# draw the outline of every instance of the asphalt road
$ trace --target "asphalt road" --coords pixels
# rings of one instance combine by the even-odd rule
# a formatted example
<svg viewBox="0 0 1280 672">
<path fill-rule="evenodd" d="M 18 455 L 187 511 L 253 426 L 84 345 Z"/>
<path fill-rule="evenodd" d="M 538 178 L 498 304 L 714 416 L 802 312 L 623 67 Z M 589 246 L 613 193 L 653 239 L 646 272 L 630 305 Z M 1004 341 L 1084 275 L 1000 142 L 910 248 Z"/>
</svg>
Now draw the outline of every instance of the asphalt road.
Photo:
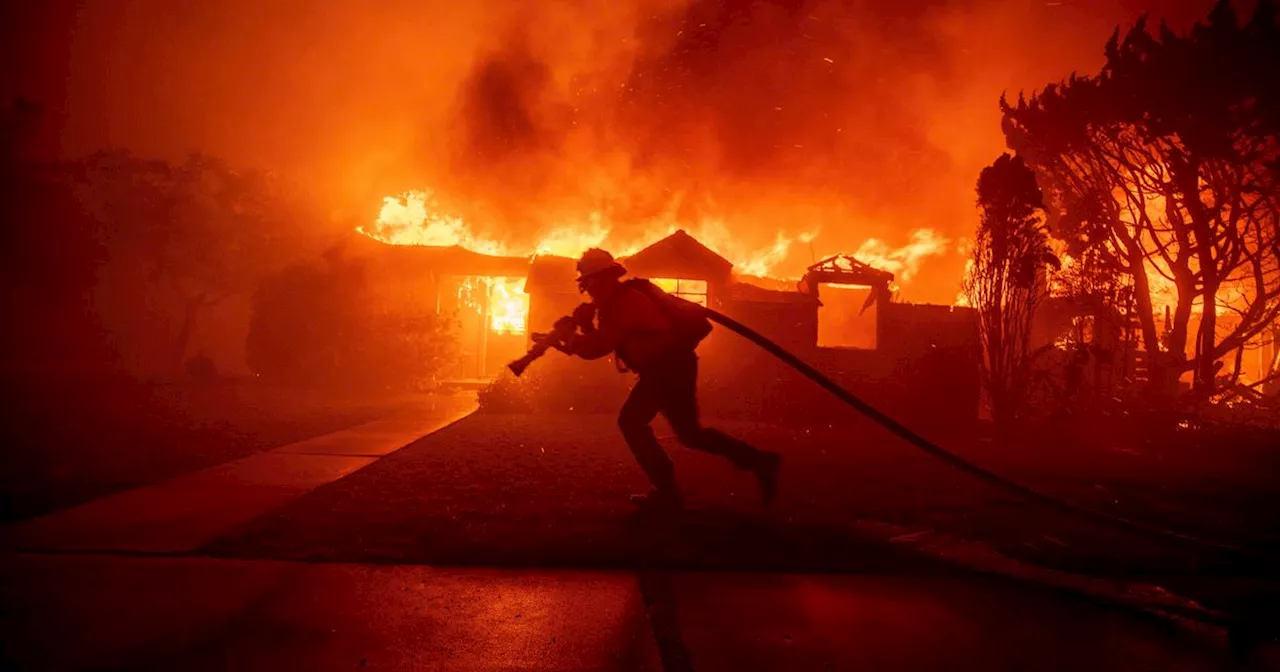
<svg viewBox="0 0 1280 672">
<path fill-rule="evenodd" d="M 717 458 L 682 448 L 668 435 L 663 440 L 674 460 L 690 512 L 659 524 L 632 521 L 627 495 L 648 488 L 609 416 L 585 415 L 534 416 L 481 413 L 426 438 L 341 481 L 327 485 L 219 540 L 210 549 L 219 554 L 242 557 L 621 567 L 649 564 L 689 568 L 829 570 L 906 562 L 864 545 L 845 533 L 851 521 L 868 519 L 920 530 L 941 530 L 988 544 L 1013 557 L 1051 567 L 1089 573 L 1159 574 L 1227 573 L 1241 569 L 1234 559 L 1177 544 L 1159 543 L 1043 510 L 911 449 L 874 427 L 855 433 L 780 428 L 761 424 L 731 423 L 724 428 L 784 457 L 778 497 L 769 508 L 761 506 L 753 479 Z M 1154 500 L 1168 508 L 1182 492 L 1174 474 L 1157 474 L 1167 492 L 1160 498 L 1129 496 L 1140 469 L 1088 465 L 1072 473 L 1069 463 L 1049 459 L 1002 458 L 971 447 L 970 456 L 1043 490 L 1080 502 L 1140 518 L 1178 514 L 1150 505 Z M 1213 510 L 1193 496 L 1189 502 L 1200 517 Z M 1218 503 L 1219 510 L 1235 511 L 1230 500 Z"/>
<path fill-rule="evenodd" d="M 0 555 L 0 600 L 6 619 L 0 662 L 13 669 L 166 669 L 719 670 L 937 669 L 1164 670 L 1232 669 L 1220 631 L 1192 628 L 1062 591 L 958 569 L 921 548 L 941 529 L 1042 564 L 1148 568 L 1147 577 L 1172 567 L 1202 567 L 1196 578 L 1215 577 L 1210 557 L 1162 549 L 1047 516 L 868 431 L 850 444 L 846 435 L 738 423 L 725 428 L 785 456 L 778 500 L 763 508 L 751 478 L 713 457 L 670 446 L 691 511 L 671 518 L 637 520 L 625 496 L 647 487 L 608 416 L 531 417 L 479 414 L 465 418 L 382 458 L 392 428 L 352 432 L 277 449 L 280 459 L 361 456 L 354 472 L 317 487 L 311 483 L 277 507 L 234 519 L 223 531 L 168 551 L 93 553 L 71 543 L 58 555 L 25 546 Z M 1079 481 L 1011 463 L 1021 477 L 1079 492 Z M 217 468 L 208 474 L 217 484 L 267 484 L 264 475 Z M 900 544 L 858 532 L 887 521 L 906 531 Z M 184 490 L 176 482 L 157 486 L 171 497 Z M 194 489 L 189 498 L 218 497 L 214 490 Z M 45 525 L 43 530 L 84 530 L 82 526 Z M 183 529 L 167 517 L 159 531 Z"/>
</svg>

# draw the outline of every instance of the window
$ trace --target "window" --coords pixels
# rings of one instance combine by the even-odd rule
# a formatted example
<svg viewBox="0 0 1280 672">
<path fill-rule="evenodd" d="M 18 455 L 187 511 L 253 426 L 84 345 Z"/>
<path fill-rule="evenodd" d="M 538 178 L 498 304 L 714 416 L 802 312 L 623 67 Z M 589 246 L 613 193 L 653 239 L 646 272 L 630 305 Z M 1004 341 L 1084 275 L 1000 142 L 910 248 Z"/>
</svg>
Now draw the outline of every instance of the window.
<svg viewBox="0 0 1280 672">
<path fill-rule="evenodd" d="M 818 286 L 821 303 L 818 314 L 818 347 L 873 349 L 877 348 L 876 333 L 877 306 L 867 304 L 873 288 L 864 286 L 823 283 Z"/>
<path fill-rule="evenodd" d="M 491 330 L 497 333 L 510 334 L 524 334 L 526 330 L 530 303 L 529 295 L 524 291 L 525 279 L 518 278 L 494 277 L 485 279 L 489 290 L 488 312 Z"/>
<path fill-rule="evenodd" d="M 655 278 L 650 280 L 661 289 L 671 294 L 702 306 L 707 306 L 707 282 L 703 280 L 664 278 Z"/>
</svg>

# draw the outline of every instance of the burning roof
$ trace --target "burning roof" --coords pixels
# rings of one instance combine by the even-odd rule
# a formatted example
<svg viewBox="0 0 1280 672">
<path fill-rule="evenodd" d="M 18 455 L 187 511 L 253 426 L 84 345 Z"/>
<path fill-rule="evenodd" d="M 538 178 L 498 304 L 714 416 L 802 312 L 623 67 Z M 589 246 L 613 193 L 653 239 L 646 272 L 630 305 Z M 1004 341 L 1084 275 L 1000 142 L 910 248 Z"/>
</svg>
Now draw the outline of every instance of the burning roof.
<svg viewBox="0 0 1280 672">
<path fill-rule="evenodd" d="M 409 246 L 387 245 L 361 236 L 357 251 L 376 255 L 380 263 L 392 265 L 411 265 L 441 275 L 500 277 L 524 277 L 529 271 L 529 257 L 485 254 L 468 249 L 460 245 L 438 246 Z"/>
<path fill-rule="evenodd" d="M 621 260 L 630 272 L 646 276 L 701 279 L 725 282 L 731 275 L 734 264 L 712 250 L 681 229 L 634 254 Z"/>
<path fill-rule="evenodd" d="M 744 246 L 741 238 L 719 220 L 701 220 L 689 229 L 670 219 L 654 220 L 643 226 L 629 225 L 627 230 L 642 230 L 642 234 L 619 237 L 607 220 L 592 212 L 538 234 L 537 242 L 523 245 L 479 231 L 462 218 L 449 213 L 428 191 L 413 191 L 397 197 L 386 197 L 375 222 L 358 228 L 359 233 L 393 246 L 440 248 L 457 247 L 486 256 L 528 259 L 549 255 L 573 259 L 590 247 L 604 247 L 633 266 L 638 274 L 659 277 L 689 277 L 693 270 L 698 278 L 717 282 L 728 281 L 731 276 L 784 280 L 789 286 L 798 276 L 779 272 L 779 268 L 792 253 L 795 242 L 812 243 L 814 233 L 792 237 L 779 232 L 770 247 L 757 249 Z M 866 238 L 853 255 L 877 267 L 890 271 L 900 282 L 912 279 L 924 258 L 945 253 L 950 242 L 932 230 L 913 231 L 909 244 L 893 249 L 880 239 Z M 531 224 L 527 233 L 536 232 L 537 226 Z"/>
<path fill-rule="evenodd" d="M 825 283 L 851 285 L 862 285 L 880 288 L 888 288 L 893 282 L 895 277 L 893 273 L 878 269 L 851 256 L 841 254 L 829 257 L 810 266 L 805 276 L 805 281 L 809 284 Z"/>
</svg>

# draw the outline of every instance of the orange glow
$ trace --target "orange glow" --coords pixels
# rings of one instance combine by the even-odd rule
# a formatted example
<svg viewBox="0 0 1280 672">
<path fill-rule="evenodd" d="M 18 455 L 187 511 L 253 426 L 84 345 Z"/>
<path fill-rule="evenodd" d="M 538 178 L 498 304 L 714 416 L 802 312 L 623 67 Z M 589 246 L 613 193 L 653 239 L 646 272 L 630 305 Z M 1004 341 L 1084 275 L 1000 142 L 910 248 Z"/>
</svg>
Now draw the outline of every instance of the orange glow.
<svg viewBox="0 0 1280 672">
<path fill-rule="evenodd" d="M 932 229 L 920 229 L 913 232 L 909 243 L 899 248 L 889 248 L 884 242 L 874 238 L 867 239 L 852 255 L 859 260 L 872 266 L 895 274 L 895 283 L 907 283 L 918 273 L 921 263 L 926 257 L 944 254 L 947 250 L 948 241 Z"/>
<path fill-rule="evenodd" d="M 651 282 L 666 292 L 702 306 L 707 306 L 708 287 L 706 280 L 679 279 L 673 278 L 650 278 Z"/>
<path fill-rule="evenodd" d="M 1123 192 L 1118 191 L 1113 195 L 1121 207 L 1121 222 L 1147 253 L 1143 264 L 1156 321 L 1162 324 L 1165 310 L 1175 311 L 1180 299 L 1189 301 L 1192 315 L 1201 315 L 1204 311 L 1204 300 L 1198 291 L 1190 297 L 1180 297 L 1179 289 L 1172 279 L 1174 275 L 1168 263 L 1159 252 L 1160 249 L 1177 250 L 1180 245 L 1170 232 L 1175 228 L 1169 221 L 1165 196 L 1158 194 L 1147 194 L 1142 202 L 1142 210 L 1127 200 Z M 1236 278 L 1227 278 L 1216 292 L 1213 309 L 1218 316 L 1233 306 L 1239 310 L 1248 305 L 1247 294 L 1250 290 L 1250 283 Z M 1192 256 L 1188 263 L 1191 273 L 1198 273 L 1198 259 Z"/>
<path fill-rule="evenodd" d="M 489 301 L 490 329 L 495 332 L 505 334 L 522 334 L 526 332 L 529 309 L 529 295 L 524 292 L 525 279 L 501 278 L 492 278 L 490 282 Z"/>
<path fill-rule="evenodd" d="M 357 229 L 360 233 L 385 243 L 395 245 L 458 246 L 479 253 L 498 256 L 522 256 L 549 255 L 576 257 L 590 247 L 604 247 L 620 257 L 626 257 L 681 229 L 734 264 L 736 274 L 761 278 L 785 278 L 779 270 L 793 254 L 795 244 L 808 245 L 819 236 L 816 228 L 793 234 L 777 231 L 771 244 L 761 247 L 749 244 L 720 218 L 704 217 L 688 224 L 678 223 L 669 218 L 659 218 L 644 226 L 640 235 L 618 236 L 609 222 L 596 211 L 576 220 L 577 224 L 560 224 L 545 232 L 536 244 L 519 246 L 479 233 L 463 219 L 443 210 L 430 191 L 410 191 L 402 195 L 386 197 L 374 224 Z M 867 239 L 855 254 L 859 259 L 896 275 L 899 282 L 908 282 L 917 274 L 923 258 L 947 253 L 948 241 L 932 229 L 918 229 L 911 234 L 910 242 L 900 248 L 891 248 L 884 242 L 875 238 Z"/>
<path fill-rule="evenodd" d="M 577 257 L 587 249 L 602 246 L 607 238 L 610 230 L 601 223 L 599 217 L 591 217 L 584 227 L 562 226 L 552 230 L 541 239 L 536 248 L 536 253 L 540 255 L 551 255 L 569 257 Z"/>
<path fill-rule="evenodd" d="M 529 309 L 529 296 L 524 292 L 525 278 L 470 276 L 461 279 L 456 288 L 456 296 L 459 306 L 479 317 L 487 314 L 486 323 L 490 331 L 501 334 L 526 334 Z"/>
<path fill-rule="evenodd" d="M 25 61 L 68 66 L 35 100 L 66 115 L 65 137 L 42 131 L 41 142 L 73 159 L 108 145 L 166 157 L 197 150 L 242 166 L 268 167 L 307 189 L 320 213 L 306 232 L 323 245 L 358 217 L 407 185 L 426 185 L 469 206 L 425 231 L 367 229 L 377 237 L 481 249 L 572 255 L 576 233 L 564 242 L 549 233 L 562 224 L 582 233 L 597 223 L 612 234 L 608 248 L 621 255 L 672 200 L 680 226 L 739 264 L 741 274 L 799 275 L 810 262 L 833 253 L 854 251 L 868 237 L 901 246 L 913 228 L 929 227 L 953 239 L 974 228 L 972 185 L 980 170 L 1005 148 L 996 99 L 1002 91 L 1034 90 L 1073 71 L 1090 72 L 1102 64 L 1102 46 L 1113 27 L 1133 21 L 1139 9 L 1127 3 L 905 3 L 893 30 L 886 30 L 876 3 L 804 3 L 805 11 L 780 10 L 786 3 L 741 3 L 741 12 L 710 11 L 716 4 L 659 0 L 583 3 L 429 2 L 408 3 L 315 2 L 303 18 L 287 3 L 263 3 L 251 22 L 222 3 L 132 3 L 127 13 L 102 2 L 75 16 L 76 49 L 40 37 L 48 30 L 21 31 Z M 956 289 L 962 258 L 932 258 L 909 288 L 914 298 L 945 302 Z M 741 249 L 706 236 L 700 220 L 725 217 Z M 394 199 L 384 221 L 409 214 L 409 204 Z M 823 232 L 812 256 L 803 233 Z M 791 258 L 775 263 L 768 257 L 776 248 Z M 298 58 L 300 36 L 305 36 L 308 58 Z M 200 106 L 172 106 L 174 100 L 200 100 Z"/>
<path fill-rule="evenodd" d="M 459 246 L 478 253 L 493 255 L 510 255 L 506 245 L 496 240 L 476 235 L 461 218 L 442 213 L 429 191 L 412 191 L 398 197 L 385 197 L 377 219 L 371 229 L 359 228 L 360 232 L 373 238 L 394 245 Z"/>
</svg>

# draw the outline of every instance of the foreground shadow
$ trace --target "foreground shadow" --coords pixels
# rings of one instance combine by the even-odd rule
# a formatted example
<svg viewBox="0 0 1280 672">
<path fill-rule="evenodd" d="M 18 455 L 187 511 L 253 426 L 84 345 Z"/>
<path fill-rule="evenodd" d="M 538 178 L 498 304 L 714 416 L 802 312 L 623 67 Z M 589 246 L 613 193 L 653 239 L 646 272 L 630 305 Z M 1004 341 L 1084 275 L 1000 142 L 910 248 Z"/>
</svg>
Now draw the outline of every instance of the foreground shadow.
<svg viewBox="0 0 1280 672">
<path fill-rule="evenodd" d="M 592 569 L 796 572 L 814 573 L 940 571 L 945 565 L 910 548 L 861 537 L 840 526 L 808 524 L 765 518 L 731 511 L 691 510 L 668 516 L 621 515 L 563 526 L 544 520 L 517 527 L 476 520 L 403 531 L 405 534 L 335 540 L 303 547 L 285 543 L 270 528 L 242 530 L 240 535 L 217 542 L 204 550 L 212 555 L 315 561 Z"/>
</svg>

